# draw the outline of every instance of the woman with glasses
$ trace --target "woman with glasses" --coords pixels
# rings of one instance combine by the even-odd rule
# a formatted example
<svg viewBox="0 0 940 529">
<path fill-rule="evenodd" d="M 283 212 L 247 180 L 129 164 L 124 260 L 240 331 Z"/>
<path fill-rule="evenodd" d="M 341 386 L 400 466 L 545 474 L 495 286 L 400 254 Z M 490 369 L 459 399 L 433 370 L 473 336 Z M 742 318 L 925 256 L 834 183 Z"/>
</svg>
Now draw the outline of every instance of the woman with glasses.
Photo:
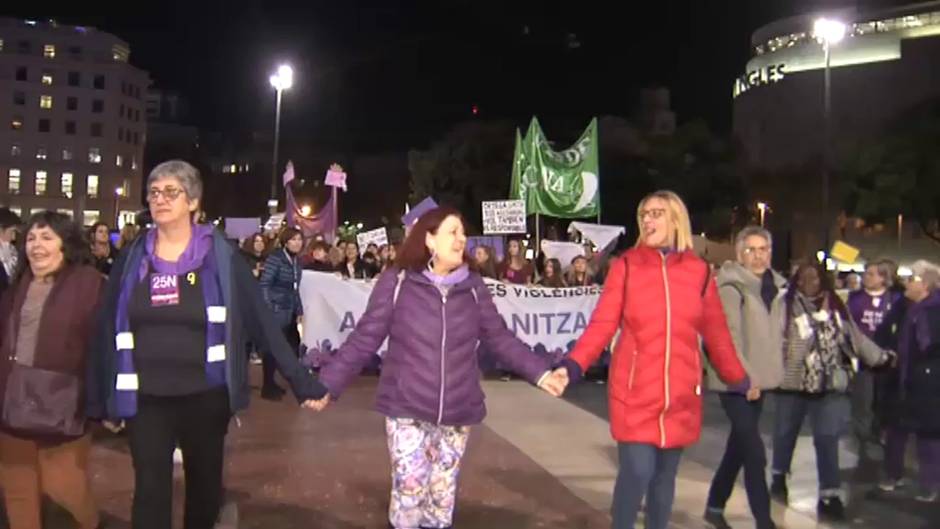
<svg viewBox="0 0 940 529">
<path fill-rule="evenodd" d="M 571 381 L 578 380 L 609 345 L 619 329 L 620 333 L 610 368 L 609 401 L 611 432 L 618 443 L 620 467 L 613 496 L 613 528 L 632 529 L 645 497 L 646 529 L 665 529 L 669 523 L 679 462 L 683 449 L 699 440 L 702 418 L 702 369 L 698 337 L 703 336 L 710 359 L 730 391 L 747 394 L 750 382 L 737 356 L 709 266 L 693 252 L 690 217 L 682 200 L 672 191 L 660 191 L 643 198 L 636 213 L 640 234 L 636 246 L 614 261 L 588 327 L 564 363 Z"/>
<path fill-rule="evenodd" d="M 214 526 L 221 504 L 224 440 L 231 415 L 247 407 L 249 395 L 245 344 L 250 340 L 263 350 L 271 351 L 299 401 L 310 407 L 327 392 L 299 363 L 264 301 L 259 288 L 244 259 L 213 226 L 193 222 L 201 201 L 203 188 L 197 169 L 184 161 L 169 161 L 156 166 L 147 179 L 147 194 L 155 228 L 141 235 L 116 261 L 110 277 L 89 370 L 87 398 L 89 416 L 128 423 L 130 451 L 136 475 L 131 521 L 134 529 L 167 529 L 171 528 L 174 447 L 182 449 L 186 488 L 184 527 L 206 529 Z"/>
</svg>

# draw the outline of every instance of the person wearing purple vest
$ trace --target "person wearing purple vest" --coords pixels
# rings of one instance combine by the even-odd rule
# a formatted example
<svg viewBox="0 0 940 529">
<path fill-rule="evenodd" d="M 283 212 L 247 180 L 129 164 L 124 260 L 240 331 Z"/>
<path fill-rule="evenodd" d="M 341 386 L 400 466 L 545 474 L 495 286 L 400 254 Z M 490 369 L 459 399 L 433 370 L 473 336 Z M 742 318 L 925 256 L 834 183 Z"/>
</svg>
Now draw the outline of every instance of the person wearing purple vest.
<svg viewBox="0 0 940 529">
<path fill-rule="evenodd" d="M 897 317 L 903 309 L 903 294 L 893 288 L 893 277 L 891 268 L 886 262 L 868 262 L 862 280 L 863 288 L 850 293 L 846 305 L 850 314 L 860 330 L 882 348 L 895 349 Z M 860 463 L 874 459 L 879 448 L 882 427 L 875 411 L 880 408 L 879 376 L 878 371 L 859 365 L 859 371 L 853 383 L 852 394 L 852 420 L 853 430 L 857 444 Z"/>
<path fill-rule="evenodd" d="M 379 277 L 365 311 L 353 332 L 320 372 L 320 381 L 328 388 L 329 396 L 319 403 L 321 410 L 332 399 L 337 399 L 388 338 L 375 407 L 384 416 L 393 476 L 389 515 L 390 526 L 396 529 L 451 528 L 456 500 L 457 477 L 471 426 L 480 423 L 486 414 L 478 364 L 478 350 L 481 345 L 498 356 L 503 365 L 554 396 L 560 396 L 567 382 L 561 374 L 552 378 L 550 360 L 534 352 L 508 329 L 480 275 L 469 270 L 466 263 L 466 237 L 462 218 L 456 210 L 444 206 L 425 213 L 411 229 L 394 265 Z"/>
</svg>

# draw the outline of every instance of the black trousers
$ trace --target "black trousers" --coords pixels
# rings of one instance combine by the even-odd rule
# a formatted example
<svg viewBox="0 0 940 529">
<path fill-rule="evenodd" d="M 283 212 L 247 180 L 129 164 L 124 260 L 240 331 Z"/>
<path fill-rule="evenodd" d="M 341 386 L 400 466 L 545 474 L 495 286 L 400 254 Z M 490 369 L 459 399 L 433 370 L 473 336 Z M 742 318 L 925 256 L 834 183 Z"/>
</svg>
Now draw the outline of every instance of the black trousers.
<svg viewBox="0 0 940 529">
<path fill-rule="evenodd" d="M 262 358 L 263 382 L 262 388 L 273 388 L 275 384 L 275 375 L 277 368 L 276 360 L 270 351 L 264 351 Z M 289 323 L 280 322 L 284 334 L 287 341 L 295 355 L 299 355 L 300 339 L 295 318 L 291 315 Z"/>
<path fill-rule="evenodd" d="M 213 529 L 222 501 L 224 441 L 231 415 L 227 389 L 223 387 L 198 394 L 176 397 L 162 397 L 139 395 L 137 415 L 128 423 L 129 441 L 135 474 L 135 489 L 132 511 L 132 529 L 171 529 L 173 477 L 173 453 L 178 443 L 183 453 L 185 478 L 185 500 L 184 529 Z"/>
</svg>

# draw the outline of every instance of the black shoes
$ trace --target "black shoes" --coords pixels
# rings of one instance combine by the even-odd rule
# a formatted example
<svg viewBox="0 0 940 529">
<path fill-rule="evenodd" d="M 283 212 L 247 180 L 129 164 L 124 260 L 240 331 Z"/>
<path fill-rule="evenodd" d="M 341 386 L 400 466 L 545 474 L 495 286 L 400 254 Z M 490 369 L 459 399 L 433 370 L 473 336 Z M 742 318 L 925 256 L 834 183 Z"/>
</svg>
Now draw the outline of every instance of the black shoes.
<svg viewBox="0 0 940 529">
<path fill-rule="evenodd" d="M 788 489 L 785 475 L 777 474 L 773 474 L 770 491 L 771 498 L 776 501 L 785 505 L 788 503 Z"/>
<path fill-rule="evenodd" d="M 710 509 L 705 512 L 703 519 L 713 528 L 716 529 L 732 529 L 725 518 L 722 512 L 718 512 Z"/>
<path fill-rule="evenodd" d="M 844 521 L 846 517 L 845 513 L 845 509 L 840 497 L 831 497 L 829 498 L 821 498 L 818 503 L 817 508 L 817 512 L 818 516 L 821 521 L 831 521 L 833 522 Z"/>
<path fill-rule="evenodd" d="M 276 401 L 280 401 L 287 391 L 280 387 L 275 384 L 271 384 L 270 386 L 264 386 L 261 391 L 261 398 L 267 400 Z"/>
</svg>

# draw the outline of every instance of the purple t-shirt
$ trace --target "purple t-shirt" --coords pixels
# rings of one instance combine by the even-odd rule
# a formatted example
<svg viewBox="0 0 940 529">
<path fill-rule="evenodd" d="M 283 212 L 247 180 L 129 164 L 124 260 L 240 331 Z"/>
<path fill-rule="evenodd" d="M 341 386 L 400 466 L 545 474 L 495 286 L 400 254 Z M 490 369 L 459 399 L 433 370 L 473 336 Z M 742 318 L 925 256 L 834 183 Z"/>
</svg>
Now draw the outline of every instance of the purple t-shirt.
<svg viewBox="0 0 940 529">
<path fill-rule="evenodd" d="M 867 337 L 873 338 L 878 329 L 885 321 L 887 316 L 897 302 L 898 293 L 888 290 L 876 297 L 863 290 L 851 293 L 848 302 L 848 307 L 853 319 Z"/>
</svg>

